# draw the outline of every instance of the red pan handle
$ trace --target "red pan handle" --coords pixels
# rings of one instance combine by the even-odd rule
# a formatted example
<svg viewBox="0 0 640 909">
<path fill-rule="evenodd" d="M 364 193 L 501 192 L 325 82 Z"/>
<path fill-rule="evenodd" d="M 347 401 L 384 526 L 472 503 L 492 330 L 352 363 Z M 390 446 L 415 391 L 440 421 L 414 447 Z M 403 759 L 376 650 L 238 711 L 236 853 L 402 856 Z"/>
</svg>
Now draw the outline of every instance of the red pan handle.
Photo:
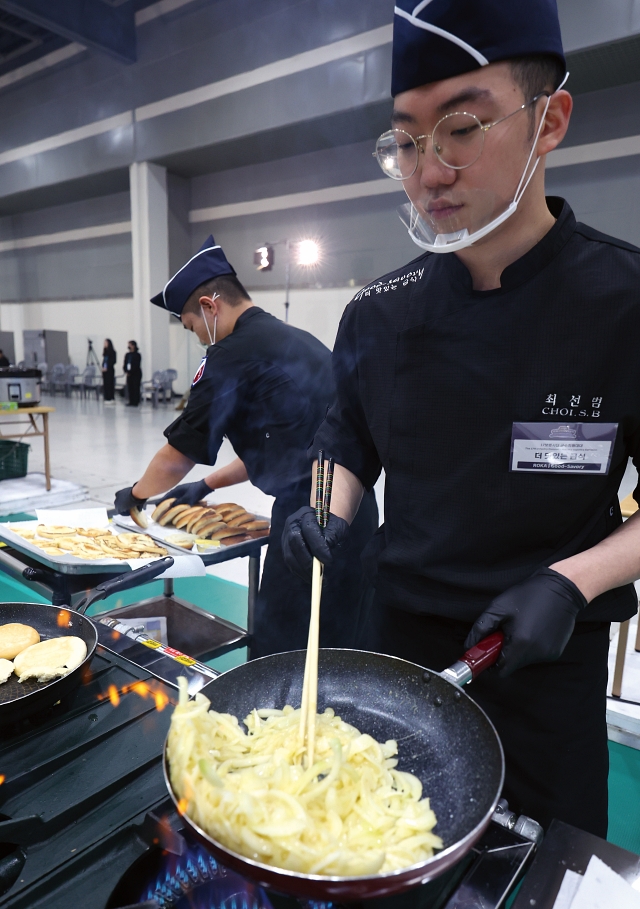
<svg viewBox="0 0 640 909">
<path fill-rule="evenodd" d="M 460 662 L 467 664 L 471 670 L 473 679 L 475 679 L 481 672 L 495 664 L 499 657 L 501 652 L 504 640 L 504 633 L 500 630 L 484 638 L 463 654 L 460 658 Z"/>
</svg>

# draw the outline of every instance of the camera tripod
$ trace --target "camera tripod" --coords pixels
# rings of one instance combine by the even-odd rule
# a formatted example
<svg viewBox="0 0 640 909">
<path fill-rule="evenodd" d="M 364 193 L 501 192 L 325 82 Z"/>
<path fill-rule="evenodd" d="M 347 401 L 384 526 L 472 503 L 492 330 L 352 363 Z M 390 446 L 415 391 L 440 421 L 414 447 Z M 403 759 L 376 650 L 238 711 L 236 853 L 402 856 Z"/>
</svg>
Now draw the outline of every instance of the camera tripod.
<svg viewBox="0 0 640 909">
<path fill-rule="evenodd" d="M 86 359 L 86 366 L 92 365 L 96 365 L 101 370 L 101 364 L 93 348 L 93 343 L 91 339 L 88 339 L 88 345 Z"/>
</svg>

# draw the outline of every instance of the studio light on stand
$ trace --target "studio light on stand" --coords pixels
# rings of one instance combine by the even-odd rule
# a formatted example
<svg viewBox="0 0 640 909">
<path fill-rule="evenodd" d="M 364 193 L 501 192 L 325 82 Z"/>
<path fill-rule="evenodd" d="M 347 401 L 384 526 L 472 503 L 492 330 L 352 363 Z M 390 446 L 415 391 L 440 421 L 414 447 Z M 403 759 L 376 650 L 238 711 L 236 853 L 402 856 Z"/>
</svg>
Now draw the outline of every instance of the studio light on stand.
<svg viewBox="0 0 640 909">
<path fill-rule="evenodd" d="M 292 256 L 293 252 L 293 264 L 304 267 L 316 266 L 320 261 L 321 253 L 319 244 L 314 239 L 291 240 L 288 238 L 263 244 L 254 251 L 253 262 L 258 271 L 272 271 L 275 259 L 275 253 L 274 246 L 279 245 L 284 245 L 286 250 L 285 269 L 285 322 L 289 322 L 289 302 Z"/>
<path fill-rule="evenodd" d="M 271 246 L 266 244 L 255 250 L 253 260 L 258 271 L 271 271 L 273 267 L 275 258 L 273 246 Z"/>
<path fill-rule="evenodd" d="M 313 239 L 306 239 L 299 242 L 297 248 L 297 263 L 302 266 L 311 266 L 319 263 L 320 251 L 318 244 Z"/>
</svg>

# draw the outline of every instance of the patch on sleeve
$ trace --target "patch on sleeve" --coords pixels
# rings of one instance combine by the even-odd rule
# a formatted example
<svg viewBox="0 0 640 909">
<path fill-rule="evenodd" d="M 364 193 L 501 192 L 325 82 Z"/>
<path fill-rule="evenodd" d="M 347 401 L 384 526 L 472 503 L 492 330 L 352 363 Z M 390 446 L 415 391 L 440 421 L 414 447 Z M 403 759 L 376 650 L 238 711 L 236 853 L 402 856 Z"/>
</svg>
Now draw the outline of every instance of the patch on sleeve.
<svg viewBox="0 0 640 909">
<path fill-rule="evenodd" d="M 197 369 L 192 381 L 192 387 L 198 383 L 202 377 L 204 373 L 206 365 L 207 357 L 205 356 L 202 360 Z"/>
</svg>

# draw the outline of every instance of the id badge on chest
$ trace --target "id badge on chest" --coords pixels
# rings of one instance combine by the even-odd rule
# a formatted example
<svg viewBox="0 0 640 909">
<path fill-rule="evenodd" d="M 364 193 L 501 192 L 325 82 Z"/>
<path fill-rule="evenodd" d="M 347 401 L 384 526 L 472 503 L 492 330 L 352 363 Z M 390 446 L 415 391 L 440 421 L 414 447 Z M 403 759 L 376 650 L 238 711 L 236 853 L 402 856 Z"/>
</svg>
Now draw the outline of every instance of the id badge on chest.
<svg viewBox="0 0 640 909">
<path fill-rule="evenodd" d="M 514 422 L 512 429 L 510 465 L 510 472 L 545 472 L 580 473 L 590 475 L 608 475 L 618 423 L 563 423 L 541 422 Z"/>
</svg>

